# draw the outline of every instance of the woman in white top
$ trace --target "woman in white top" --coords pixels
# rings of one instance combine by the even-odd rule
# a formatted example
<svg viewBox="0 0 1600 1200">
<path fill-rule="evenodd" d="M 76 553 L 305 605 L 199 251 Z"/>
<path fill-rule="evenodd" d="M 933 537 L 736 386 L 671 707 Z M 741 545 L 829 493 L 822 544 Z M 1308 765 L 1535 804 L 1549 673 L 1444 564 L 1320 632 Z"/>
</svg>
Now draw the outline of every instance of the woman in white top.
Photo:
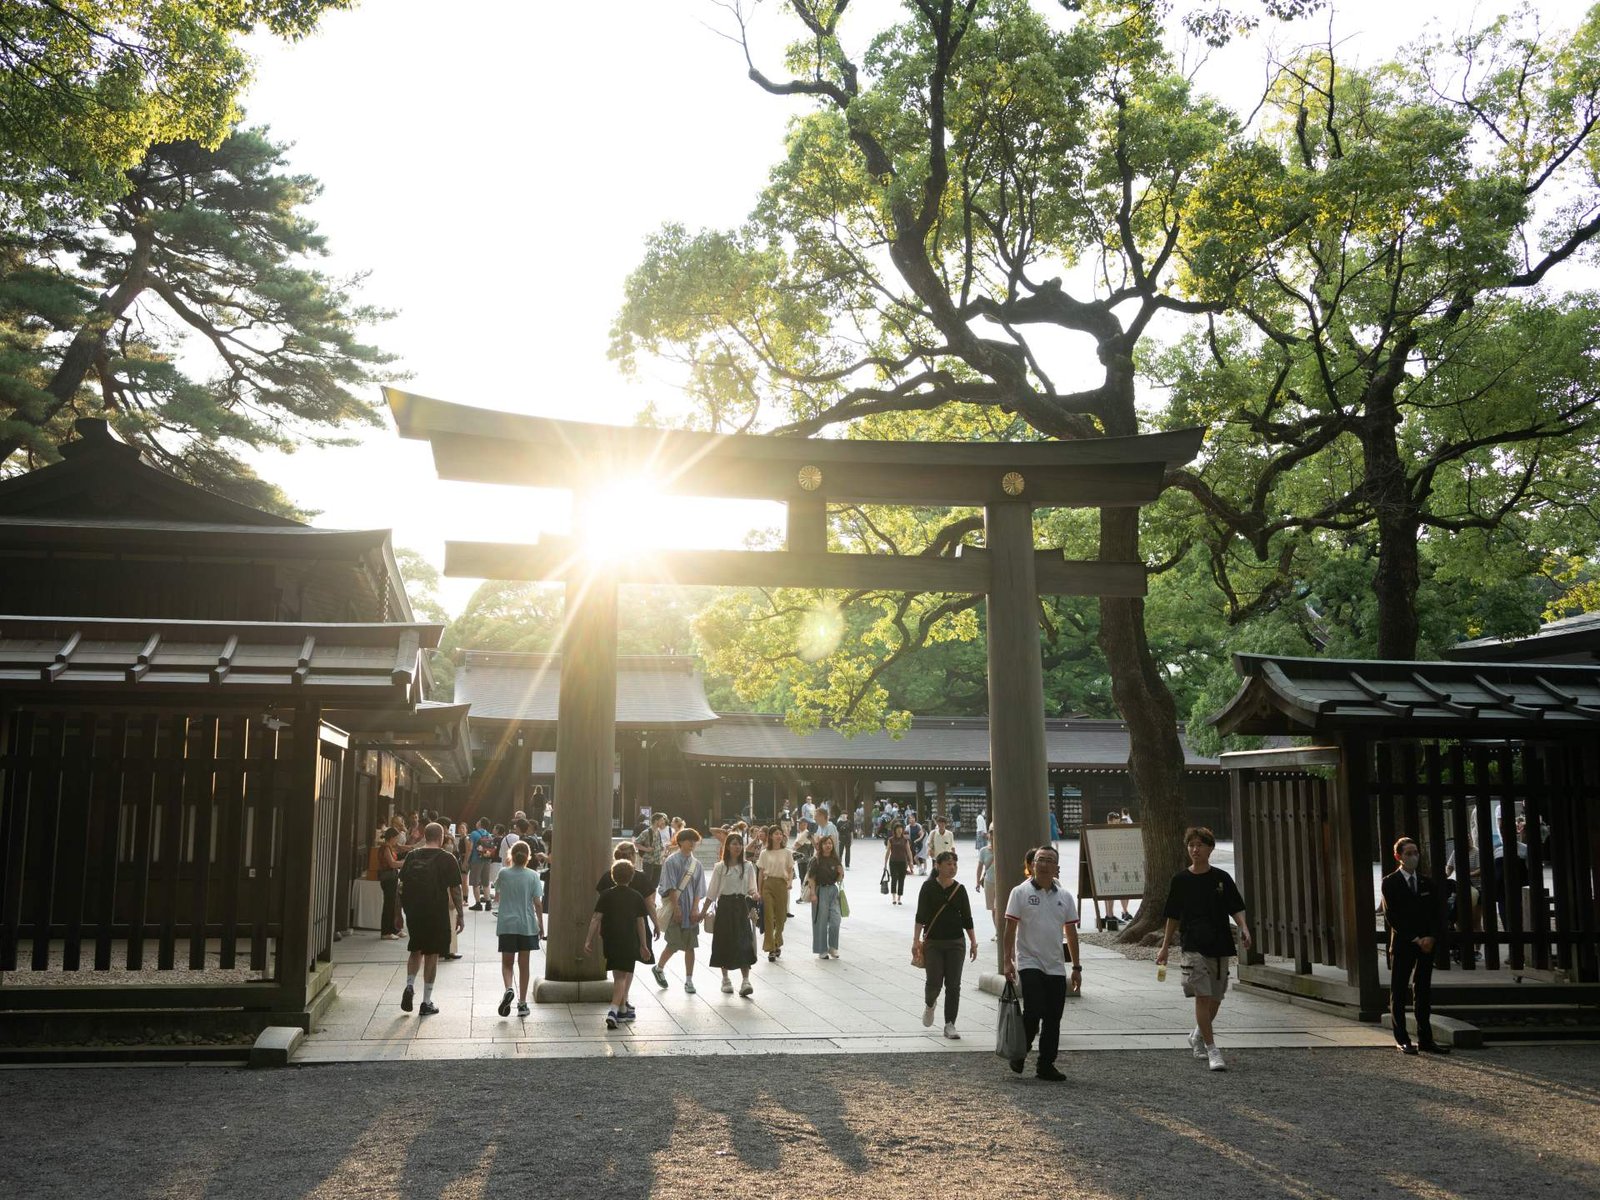
<svg viewBox="0 0 1600 1200">
<path fill-rule="evenodd" d="M 730 969 L 739 969 L 742 975 L 741 996 L 748 997 L 753 993 L 749 971 L 756 958 L 751 904 L 759 898 L 756 865 L 745 860 L 743 837 L 731 831 L 723 841 L 722 854 L 710 877 L 707 892 L 707 904 L 715 910 L 705 918 L 712 923 L 711 966 L 722 971 L 722 992 L 731 994 L 734 990 L 729 974 Z"/>
<path fill-rule="evenodd" d="M 775 824 L 768 828 L 765 847 L 757 860 L 765 918 L 764 949 L 770 962 L 776 961 L 781 954 L 790 890 L 796 872 L 793 854 L 785 845 L 785 838 L 781 827 Z"/>
</svg>

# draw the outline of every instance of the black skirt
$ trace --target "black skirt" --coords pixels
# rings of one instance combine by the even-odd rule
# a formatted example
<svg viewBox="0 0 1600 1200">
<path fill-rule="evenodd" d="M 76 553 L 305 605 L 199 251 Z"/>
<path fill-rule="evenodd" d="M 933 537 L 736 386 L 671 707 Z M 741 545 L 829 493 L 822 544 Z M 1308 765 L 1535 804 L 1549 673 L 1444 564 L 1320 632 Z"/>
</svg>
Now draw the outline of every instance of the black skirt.
<svg viewBox="0 0 1600 1200">
<path fill-rule="evenodd" d="M 756 962 L 756 947 L 748 898 L 743 895 L 724 895 L 718 901 L 713 927 L 710 966 L 720 969 L 746 969 Z"/>
</svg>

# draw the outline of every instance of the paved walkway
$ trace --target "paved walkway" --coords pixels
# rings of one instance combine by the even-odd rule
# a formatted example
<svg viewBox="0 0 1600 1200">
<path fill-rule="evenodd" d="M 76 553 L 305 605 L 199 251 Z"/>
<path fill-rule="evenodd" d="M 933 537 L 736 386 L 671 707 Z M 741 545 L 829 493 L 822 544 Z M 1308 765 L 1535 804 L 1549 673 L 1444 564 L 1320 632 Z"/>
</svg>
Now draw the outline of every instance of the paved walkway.
<svg viewBox="0 0 1600 1200">
<path fill-rule="evenodd" d="M 398 1008 L 404 981 L 404 942 L 385 942 L 369 931 L 350 934 L 335 946 L 335 978 L 340 996 L 294 1058 L 298 1063 L 408 1059 L 617 1057 L 673 1055 L 992 1052 L 997 1008 L 993 997 L 978 991 L 979 972 L 995 969 L 993 929 L 981 929 L 979 963 L 968 963 L 961 988 L 960 1041 L 942 1038 L 942 1009 L 932 1030 L 921 1027 L 923 973 L 909 964 L 916 879 L 910 881 L 905 906 L 896 908 L 877 890 L 881 856 L 862 853 L 846 876 L 853 914 L 844 923 L 839 961 L 820 961 L 809 953 L 809 908 L 796 904 L 785 956 L 772 965 L 762 956 L 753 971 L 754 997 L 722 994 L 719 973 L 702 964 L 696 971 L 697 994 L 684 993 L 681 954 L 666 968 L 671 987 L 661 991 L 647 971 L 636 979 L 632 994 L 639 1018 L 630 1028 L 605 1030 L 605 1004 L 535 1005 L 529 1018 L 499 1017 L 496 1010 L 503 990 L 492 915 L 468 911 L 460 961 L 441 963 L 434 998 L 441 1013 L 423 1019 Z M 1085 944 L 1083 996 L 1069 1003 L 1063 1025 L 1064 1050 L 1180 1049 L 1192 1022 L 1192 1003 L 1183 997 L 1175 969 L 1159 984 L 1152 965 Z M 1217 1035 L 1225 1049 L 1387 1045 L 1390 1037 L 1380 1029 L 1235 990 L 1224 1004 Z M 1062 844 L 1064 878 L 1076 879 L 1075 841 Z M 969 844 L 962 845 L 962 878 L 969 882 L 975 869 Z M 535 953 L 532 968 L 539 975 L 543 954 Z M 702 936 L 702 959 L 709 956 L 709 937 Z"/>
</svg>

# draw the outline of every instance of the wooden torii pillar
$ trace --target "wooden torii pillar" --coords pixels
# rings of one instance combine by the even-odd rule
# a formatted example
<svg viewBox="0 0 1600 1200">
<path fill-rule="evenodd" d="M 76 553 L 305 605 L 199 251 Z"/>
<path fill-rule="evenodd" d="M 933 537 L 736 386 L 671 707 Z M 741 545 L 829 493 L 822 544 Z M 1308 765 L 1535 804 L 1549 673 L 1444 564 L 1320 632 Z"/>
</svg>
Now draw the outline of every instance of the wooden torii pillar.
<svg viewBox="0 0 1600 1200">
<path fill-rule="evenodd" d="M 565 582 L 567 607 L 562 641 L 555 811 L 557 867 L 552 873 L 546 979 L 539 1000 L 605 999 L 604 963 L 580 955 L 597 877 L 609 859 L 617 585 L 628 583 L 881 590 L 986 596 L 996 884 L 1003 895 L 1020 880 L 1022 855 L 1048 832 L 1045 732 L 1037 605 L 1040 594 L 1138 597 L 1146 593 L 1142 562 L 1068 561 L 1059 550 L 1035 549 L 1032 516 L 1035 507 L 1134 507 L 1157 498 L 1167 466 L 1192 460 L 1201 443 L 1201 429 L 1075 442 L 917 443 L 716 434 L 583 424 L 469 407 L 384 389 L 402 436 L 430 441 L 438 475 L 452 480 L 574 489 L 582 523 L 582 496 L 619 479 L 647 477 L 674 494 L 783 501 L 788 506 L 787 545 L 784 551 L 661 551 L 603 568 L 587 564 L 573 539 L 550 538 L 533 545 L 448 541 L 444 574 L 455 577 Z M 979 507 L 985 514 L 985 549 L 962 546 L 954 557 L 850 554 L 827 551 L 828 503 Z"/>
</svg>

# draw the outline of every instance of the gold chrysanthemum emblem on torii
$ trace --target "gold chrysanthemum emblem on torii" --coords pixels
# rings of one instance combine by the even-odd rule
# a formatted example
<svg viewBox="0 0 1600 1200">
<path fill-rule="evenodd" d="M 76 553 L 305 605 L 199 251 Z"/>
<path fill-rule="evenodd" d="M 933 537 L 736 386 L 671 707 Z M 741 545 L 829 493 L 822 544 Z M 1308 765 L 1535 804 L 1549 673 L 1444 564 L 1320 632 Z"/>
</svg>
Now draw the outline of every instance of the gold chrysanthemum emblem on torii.
<svg viewBox="0 0 1600 1200">
<path fill-rule="evenodd" d="M 801 467 L 797 474 L 797 480 L 800 487 L 807 492 L 814 492 L 821 486 L 823 478 L 821 469 L 814 465 L 808 464 Z"/>
<path fill-rule="evenodd" d="M 1001 480 L 1001 488 L 1008 496 L 1020 496 L 1025 488 L 1025 480 L 1023 475 L 1016 471 L 1011 471 L 1004 474 Z"/>
</svg>

